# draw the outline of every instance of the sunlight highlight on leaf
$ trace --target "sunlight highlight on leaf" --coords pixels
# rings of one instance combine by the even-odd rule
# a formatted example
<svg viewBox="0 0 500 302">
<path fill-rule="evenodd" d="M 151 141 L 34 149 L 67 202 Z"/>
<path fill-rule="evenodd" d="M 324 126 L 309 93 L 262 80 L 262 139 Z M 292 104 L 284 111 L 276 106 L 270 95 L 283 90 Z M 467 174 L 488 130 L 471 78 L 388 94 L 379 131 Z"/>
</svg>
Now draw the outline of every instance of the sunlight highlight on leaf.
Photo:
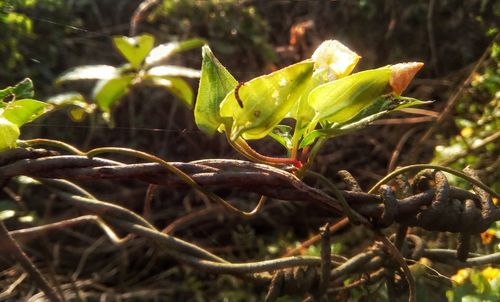
<svg viewBox="0 0 500 302">
<path fill-rule="evenodd" d="M 224 123 L 224 119 L 219 115 L 219 105 L 226 95 L 230 91 L 237 85 L 237 81 L 218 60 L 213 54 L 208 45 L 205 45 L 202 49 L 202 59 L 201 77 L 194 112 L 195 120 L 199 129 L 212 136 L 218 128 Z"/>
<path fill-rule="evenodd" d="M 135 37 L 117 36 L 112 39 L 116 47 L 119 51 L 130 64 L 135 68 L 139 68 L 141 64 L 154 46 L 154 37 L 148 34 L 145 34 Z"/>
<path fill-rule="evenodd" d="M 233 119 L 233 122 L 230 134 L 231 139 L 234 140 L 240 135 L 245 139 L 258 139 L 264 137 L 287 115 L 294 103 L 296 103 L 302 94 L 308 79 L 311 77 L 314 63 L 310 59 L 287 67 L 267 75 L 262 76 L 245 83 L 238 90 L 240 104 L 235 94 L 234 90 L 229 93 L 222 102 L 220 106 L 220 115 L 223 117 L 229 117 Z"/>
</svg>

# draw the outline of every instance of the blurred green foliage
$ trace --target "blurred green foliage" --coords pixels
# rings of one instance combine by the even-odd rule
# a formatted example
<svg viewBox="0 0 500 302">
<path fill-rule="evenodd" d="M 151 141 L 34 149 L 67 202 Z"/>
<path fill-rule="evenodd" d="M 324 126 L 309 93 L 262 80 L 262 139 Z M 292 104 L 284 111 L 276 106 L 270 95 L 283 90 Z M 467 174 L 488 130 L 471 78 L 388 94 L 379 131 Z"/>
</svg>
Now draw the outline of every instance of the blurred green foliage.
<svg viewBox="0 0 500 302">
<path fill-rule="evenodd" d="M 500 127 L 500 49 L 499 43 L 493 43 L 491 50 L 491 57 L 487 60 L 483 70 L 473 75 L 472 83 L 456 106 L 454 116 L 455 130 L 457 134 L 451 137 L 440 135 L 441 142 L 435 149 L 435 155 L 434 162 L 443 163 L 449 163 L 451 167 L 460 170 L 469 165 L 483 173 L 483 181 L 487 183 L 497 192 L 500 188 L 500 163 L 498 157 L 500 153 L 500 147 L 498 143 Z"/>
<path fill-rule="evenodd" d="M 71 11 L 69 1 L 59 0 L 9 0 L 0 2 L 0 67 L 0 86 L 5 86 L 10 83 L 18 81 L 26 77 L 34 78 L 37 84 L 49 83 L 54 76 L 53 69 L 58 63 L 61 52 L 60 45 L 68 30 L 67 26 L 53 26 L 58 23 L 69 26 L 77 24 L 79 19 Z"/>
<path fill-rule="evenodd" d="M 155 38 L 147 33 L 135 37 L 117 36 L 113 37 L 113 44 L 117 50 L 127 62 L 117 67 L 109 65 L 89 65 L 79 66 L 69 69 L 56 79 L 56 83 L 61 83 L 71 81 L 90 80 L 97 81 L 92 92 L 92 99 L 95 105 L 86 103 L 84 96 L 76 92 L 64 93 L 49 98 L 48 102 L 58 106 L 69 106 L 79 108 L 78 112 L 74 110 L 69 112 L 73 120 L 78 121 L 87 113 L 92 113 L 96 107 L 101 108 L 103 119 L 113 124 L 110 114 L 111 109 L 131 88 L 140 84 L 161 87 L 169 91 L 184 103 L 188 108 L 192 107 L 194 93 L 189 84 L 180 77 L 193 78 L 199 78 L 199 70 L 175 65 L 165 65 L 164 62 L 168 61 L 172 55 L 201 46 L 206 42 L 201 39 L 193 39 L 177 42 L 171 42 L 154 46 Z"/>
<path fill-rule="evenodd" d="M 260 17 L 255 8 L 248 1 L 234 0 L 207 0 L 203 1 L 181 0 L 166 0 L 149 16 L 149 21 L 162 32 L 176 35 L 178 39 L 185 39 L 189 37 L 197 36 L 205 38 L 209 41 L 212 48 L 223 56 L 235 56 L 241 64 L 250 65 L 260 69 L 264 64 L 277 59 L 269 39 L 270 30 L 265 20 Z"/>
<path fill-rule="evenodd" d="M 451 279 L 453 284 L 452 289 L 448 290 L 446 294 L 449 300 L 453 302 L 477 302 L 484 301 L 491 302 L 500 300 L 500 269 L 491 267 L 487 267 L 483 269 L 471 268 L 460 269 Z"/>
</svg>

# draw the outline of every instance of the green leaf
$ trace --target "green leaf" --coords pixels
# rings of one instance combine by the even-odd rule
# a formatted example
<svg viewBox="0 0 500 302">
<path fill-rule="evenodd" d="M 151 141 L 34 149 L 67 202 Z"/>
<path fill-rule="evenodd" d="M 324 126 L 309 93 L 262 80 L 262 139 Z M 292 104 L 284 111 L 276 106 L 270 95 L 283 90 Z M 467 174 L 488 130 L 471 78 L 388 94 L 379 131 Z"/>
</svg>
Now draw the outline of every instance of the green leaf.
<svg viewBox="0 0 500 302">
<path fill-rule="evenodd" d="M 195 69 L 180 66 L 168 65 L 157 66 L 152 68 L 147 71 L 147 75 L 153 76 L 164 77 L 176 77 L 199 78 L 200 76 L 200 71 Z"/>
<path fill-rule="evenodd" d="M 342 123 L 342 128 L 348 127 L 349 124 L 352 124 L 365 119 L 368 117 L 376 115 L 376 116 L 380 117 L 385 114 L 396 111 L 406 108 L 411 107 L 432 103 L 432 101 L 423 101 L 416 99 L 407 97 L 395 96 L 391 95 L 386 97 L 382 97 L 378 99 L 366 108 L 359 112 L 355 117 L 344 123 Z M 382 115 L 377 115 L 382 112 Z M 372 121 L 376 119 L 375 117 Z"/>
<path fill-rule="evenodd" d="M 293 131 L 292 127 L 291 127 L 287 125 L 277 125 L 268 135 L 279 143 L 289 151 L 292 147 L 292 137 Z"/>
<path fill-rule="evenodd" d="M 85 103 L 85 98 L 80 93 L 76 92 L 66 92 L 68 93 L 64 93 L 52 96 L 47 99 L 47 103 L 52 104 L 56 106 L 73 105 L 79 107 L 85 107 L 86 101 Z"/>
<path fill-rule="evenodd" d="M 218 60 L 213 54 L 206 44 L 202 49 L 202 62 L 201 75 L 194 113 L 196 124 L 201 130 L 210 135 L 214 134 L 221 124 L 230 123 L 226 121 L 220 116 L 219 110 L 219 105 L 226 95 L 230 91 L 237 85 L 237 81 Z"/>
<path fill-rule="evenodd" d="M 32 98 L 34 95 L 34 90 L 32 80 L 28 78 L 26 78 L 20 82 L 15 86 L 13 88 L 12 92 L 16 97 L 16 99 Z"/>
<path fill-rule="evenodd" d="M 0 221 L 6 220 L 15 216 L 16 214 L 17 213 L 13 210 L 2 210 L 4 211 L 0 211 Z"/>
<path fill-rule="evenodd" d="M 20 134 L 20 130 L 18 126 L 8 120 L 1 115 L 0 116 L 0 151 L 3 151 L 7 149 L 14 148 L 16 145 L 16 141 L 18 138 Z"/>
<path fill-rule="evenodd" d="M 117 36 L 113 37 L 113 41 L 116 47 L 119 51 L 124 57 L 132 66 L 134 68 L 138 69 L 143 61 L 154 46 L 154 36 L 147 34 L 142 35 L 133 37 Z"/>
<path fill-rule="evenodd" d="M 104 80 L 111 79 L 115 77 L 119 76 L 118 69 L 113 66 L 105 65 L 85 65 L 72 68 L 68 70 L 61 75 L 56 79 L 56 83 L 60 83 L 68 81 L 81 80 Z"/>
<path fill-rule="evenodd" d="M 32 98 L 34 95 L 33 84 L 31 80 L 32 79 L 26 78 L 14 86 L 10 86 L 4 89 L 0 90 L 0 100 L 4 100 L 5 98 L 10 96 L 14 98 L 15 99 Z"/>
<path fill-rule="evenodd" d="M 190 85 L 185 81 L 179 78 L 171 77 L 166 77 L 162 78 L 158 77 L 151 77 L 150 79 L 154 85 L 166 88 L 168 90 L 182 101 L 188 108 L 192 108 L 193 102 L 193 92 Z"/>
<path fill-rule="evenodd" d="M 79 122 L 83 120 L 87 112 L 87 111 L 81 108 L 74 108 L 70 110 L 69 111 L 69 115 L 72 120 L 76 122 Z"/>
<path fill-rule="evenodd" d="M 286 115 L 290 110 L 294 103 L 300 98 L 309 79 L 312 74 L 314 64 L 310 59 L 284 68 L 273 73 L 256 78 L 239 87 L 238 92 L 239 96 L 239 100 L 236 99 L 234 90 L 229 93 L 222 102 L 220 106 L 220 113 L 222 117 L 229 117 L 233 118 L 233 122 L 230 136 L 232 140 L 236 139 L 240 134 L 245 139 L 258 139 L 266 136 Z"/>
<path fill-rule="evenodd" d="M 304 92 L 300 98 L 292 107 L 290 111 L 289 117 L 293 118 L 300 123 L 301 125 L 303 121 L 310 121 L 314 118 L 315 113 L 314 109 L 309 105 L 308 100 L 309 93 L 315 88 L 324 83 L 320 77 L 312 76 L 308 81 L 307 85 L 304 90 Z"/>
<path fill-rule="evenodd" d="M 371 105 L 360 112 L 353 118 L 346 122 L 330 124 L 328 128 L 315 130 L 309 133 L 301 142 L 300 147 L 302 148 L 312 144 L 317 138 L 322 137 L 330 138 L 346 134 L 365 127 L 372 123 L 374 121 L 391 112 L 400 110 L 406 108 L 430 103 L 432 102 L 421 101 L 416 99 L 403 97 L 382 97 L 378 99 Z"/>
<path fill-rule="evenodd" d="M 470 279 L 473 285 L 474 285 L 477 292 L 482 294 L 487 293 L 491 291 L 491 287 L 488 281 L 482 274 L 478 272 L 474 272 L 471 276 Z"/>
<path fill-rule="evenodd" d="M 171 42 L 159 45 L 153 48 L 149 53 L 145 60 L 145 64 L 148 66 L 155 65 L 168 59 L 173 55 L 180 52 L 203 46 L 206 42 L 205 40 L 197 38 L 178 42 Z"/>
<path fill-rule="evenodd" d="M 308 103 L 313 107 L 316 113 L 313 124 L 322 121 L 341 123 L 350 119 L 386 92 L 391 74 L 391 69 L 387 67 L 360 72 L 332 82 L 321 85 L 314 89 L 309 95 Z"/>
<path fill-rule="evenodd" d="M 23 99 L 7 103 L 2 116 L 18 127 L 20 127 L 26 123 L 30 122 L 49 110 L 51 107 L 49 104 L 31 99 Z"/>
<path fill-rule="evenodd" d="M 126 75 L 106 80 L 102 80 L 97 83 L 94 89 L 93 94 L 93 98 L 95 103 L 105 112 L 109 112 L 110 108 L 112 104 L 120 99 L 127 91 L 127 89 L 131 82 L 134 77 L 133 75 Z"/>
<path fill-rule="evenodd" d="M 86 102 L 84 97 L 80 93 L 74 92 L 67 92 L 69 93 L 64 93 L 53 96 L 47 99 L 47 103 L 53 104 L 58 107 L 71 106 L 68 112 L 70 117 L 74 121 L 79 122 L 83 120 L 83 119 L 87 113 L 92 113 L 95 108 L 95 104 L 90 104 Z"/>
</svg>

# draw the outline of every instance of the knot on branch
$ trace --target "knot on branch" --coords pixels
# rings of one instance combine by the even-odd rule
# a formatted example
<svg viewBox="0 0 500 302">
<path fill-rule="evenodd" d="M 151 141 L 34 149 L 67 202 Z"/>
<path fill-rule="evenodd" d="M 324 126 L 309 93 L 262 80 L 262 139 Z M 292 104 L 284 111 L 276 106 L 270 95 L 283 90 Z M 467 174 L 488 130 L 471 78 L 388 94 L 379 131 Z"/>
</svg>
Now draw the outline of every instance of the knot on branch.
<svg viewBox="0 0 500 302">
<path fill-rule="evenodd" d="M 377 198 L 372 194 L 360 192 L 352 184 L 352 180 L 346 181 L 347 186 L 357 191 L 344 191 L 344 196 L 352 209 L 370 220 L 375 228 L 385 228 L 396 222 L 406 226 L 415 226 L 431 231 L 477 234 L 485 231 L 495 221 L 500 219 L 500 212 L 493 203 L 490 194 L 477 186 L 473 186 L 474 193 L 458 188 L 450 186 L 448 181 L 443 172 L 426 170 L 414 178 L 413 185 L 409 186 L 408 182 L 403 179 L 397 179 L 394 186 L 381 185 Z M 477 179 L 477 175 L 470 169 L 465 171 L 471 177 Z M 397 196 L 404 196 L 399 200 Z"/>
<path fill-rule="evenodd" d="M 314 297 L 322 297 L 325 293 L 326 289 L 333 285 L 342 286 L 345 279 L 353 274 L 364 273 L 371 271 L 377 271 L 383 266 L 386 259 L 390 258 L 384 249 L 384 245 L 380 242 L 376 242 L 364 252 L 360 253 L 353 257 L 340 263 L 328 261 L 328 265 L 324 265 L 328 257 L 325 258 L 322 245 L 322 264 L 321 268 L 315 267 L 299 267 L 281 270 L 274 273 L 265 301 L 275 301 L 279 296 L 290 294 L 308 294 Z M 330 268 L 335 263 L 336 267 Z M 370 279 L 369 275 L 366 279 Z"/>
<path fill-rule="evenodd" d="M 492 201 L 491 196 L 479 188 L 474 186 L 475 195 L 463 196 L 459 196 L 462 194 L 453 194 L 447 179 L 443 172 L 437 171 L 427 171 L 417 176 L 414 182 L 414 188 L 415 192 L 434 190 L 435 192 L 430 205 L 424 205 L 408 225 L 419 226 L 427 230 L 436 231 L 466 233 L 472 234 L 484 232 L 498 218 L 496 214 L 498 211 Z M 470 174 L 472 170 L 467 170 Z"/>
<path fill-rule="evenodd" d="M 401 250 L 402 255 L 406 258 L 411 259 L 416 261 L 420 260 L 423 256 L 425 251 L 426 246 L 424 240 L 418 236 L 414 234 L 406 234 L 404 239 L 404 243 Z M 392 241 L 396 237 L 394 233 L 390 238 Z"/>
<path fill-rule="evenodd" d="M 282 295 L 291 294 L 295 294 L 312 293 L 318 291 L 321 277 L 319 268 L 310 267 L 297 267 L 288 269 L 281 270 L 274 273 L 265 301 L 268 302 L 276 301 L 276 299 Z"/>
</svg>

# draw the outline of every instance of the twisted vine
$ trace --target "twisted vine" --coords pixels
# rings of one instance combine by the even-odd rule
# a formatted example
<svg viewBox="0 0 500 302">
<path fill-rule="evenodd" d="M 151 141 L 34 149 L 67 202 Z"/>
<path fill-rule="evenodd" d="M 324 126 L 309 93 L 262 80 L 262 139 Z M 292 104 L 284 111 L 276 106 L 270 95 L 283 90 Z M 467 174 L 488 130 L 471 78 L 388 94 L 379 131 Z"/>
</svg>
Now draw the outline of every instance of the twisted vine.
<svg viewBox="0 0 500 302">
<path fill-rule="evenodd" d="M 333 192 L 334 197 L 303 181 L 287 171 L 266 165 L 237 160 L 201 160 L 187 163 L 167 162 L 134 150 L 126 150 L 126 154 L 135 156 L 154 162 L 129 164 L 97 157 L 101 152 L 117 151 L 110 149 L 96 149 L 88 153 L 84 153 L 68 145 L 57 145 L 76 155 L 61 155 L 54 151 L 42 149 L 24 148 L 13 149 L 0 154 L 0 183 L 5 185 L 10 178 L 22 175 L 39 179 L 57 195 L 59 199 L 85 210 L 89 214 L 49 224 L 21 230 L 10 231 L 8 235 L 10 239 L 22 240 L 39 233 L 55 231 L 61 228 L 89 222 L 97 224 L 114 244 L 119 244 L 130 237 L 119 238 L 114 231 L 119 229 L 151 240 L 163 246 L 166 253 L 178 261 L 201 270 L 229 274 L 246 274 L 256 282 L 270 282 L 266 301 L 273 301 L 282 294 L 305 293 L 317 298 L 329 293 L 353 287 L 342 287 L 342 280 L 355 273 L 366 273 L 355 285 L 381 282 L 387 263 L 393 261 L 394 250 L 386 250 L 389 244 L 396 250 L 411 250 L 403 255 L 406 260 L 418 261 L 422 257 L 456 265 L 467 266 L 500 262 L 500 255 L 478 255 L 469 253 L 469 236 L 485 231 L 494 221 L 500 220 L 500 212 L 493 203 L 491 196 L 497 194 L 480 182 L 475 172 L 469 169 L 464 172 L 455 173 L 472 182 L 474 192 L 450 186 L 445 175 L 439 170 L 422 170 L 436 166 L 416 165 L 397 170 L 382 180 L 367 193 L 362 192 L 354 177 L 346 171 L 340 172 L 349 190 L 339 190 L 334 186 L 330 186 L 328 179 L 311 174 Z M 272 198 L 313 204 L 327 209 L 334 215 L 346 214 L 354 221 L 363 221 L 376 231 L 397 224 L 401 225 L 393 243 L 374 243 L 371 248 L 347 260 L 340 260 L 329 253 L 331 227 L 327 225 L 321 231 L 322 252 L 321 257 L 296 256 L 246 263 L 232 263 L 195 245 L 163 232 L 135 213 L 115 204 L 99 200 L 70 181 L 77 180 L 120 179 L 138 179 L 148 184 L 175 188 L 191 187 L 212 197 L 210 187 L 226 186 Z M 419 227 L 429 231 L 460 233 L 457 250 L 437 250 L 427 249 L 422 239 L 413 234 L 406 234 L 409 226 Z M 400 176 L 411 170 L 421 171 L 410 184 Z M 234 213 L 241 211 L 225 201 L 220 205 Z M 393 179 L 397 181 L 397 189 L 384 184 Z M 258 210 L 264 205 L 259 202 Z"/>
</svg>

